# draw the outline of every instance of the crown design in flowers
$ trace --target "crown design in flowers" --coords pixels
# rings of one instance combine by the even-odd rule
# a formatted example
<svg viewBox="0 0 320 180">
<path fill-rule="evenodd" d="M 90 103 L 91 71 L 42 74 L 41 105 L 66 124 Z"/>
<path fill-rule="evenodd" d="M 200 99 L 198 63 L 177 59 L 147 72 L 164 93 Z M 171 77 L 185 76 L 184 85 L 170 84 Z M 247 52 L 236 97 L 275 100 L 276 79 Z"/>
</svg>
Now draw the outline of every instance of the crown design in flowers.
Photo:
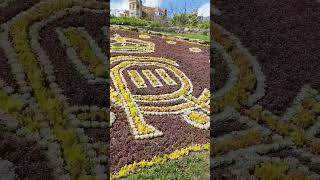
<svg viewBox="0 0 320 180">
<path fill-rule="evenodd" d="M 173 60 L 157 57 L 125 56 L 119 56 L 115 57 L 111 57 L 111 65 L 115 63 L 116 65 L 111 68 L 111 74 L 110 74 L 113 86 L 110 91 L 111 100 L 115 105 L 120 106 L 125 110 L 131 129 L 131 131 L 136 139 L 140 139 L 156 137 L 162 135 L 162 132 L 151 125 L 147 124 L 144 118 L 144 114 L 155 115 L 171 115 L 169 114 L 179 115 L 189 124 L 197 128 L 204 129 L 208 129 L 210 125 L 209 116 L 210 109 L 209 105 L 210 97 L 210 93 L 208 89 L 204 89 L 202 93 L 199 97 L 195 97 L 192 95 L 193 87 L 191 80 L 179 69 L 179 65 Z M 127 73 L 133 84 L 138 88 L 148 88 L 148 84 L 154 88 L 160 88 L 164 86 L 179 86 L 180 88 L 170 93 L 164 93 L 156 95 L 141 95 L 132 93 L 128 85 L 128 81 L 125 77 Z M 142 68 L 154 67 L 156 69 L 143 69 L 140 71 L 129 69 L 133 66 L 139 66 Z M 160 105 L 168 102 L 171 102 L 175 105 Z"/>
<path fill-rule="evenodd" d="M 149 53 L 154 52 L 155 46 L 156 45 L 152 42 L 145 41 L 143 40 L 126 37 L 120 36 L 119 34 L 115 34 L 114 37 L 111 38 L 111 53 Z"/>
</svg>

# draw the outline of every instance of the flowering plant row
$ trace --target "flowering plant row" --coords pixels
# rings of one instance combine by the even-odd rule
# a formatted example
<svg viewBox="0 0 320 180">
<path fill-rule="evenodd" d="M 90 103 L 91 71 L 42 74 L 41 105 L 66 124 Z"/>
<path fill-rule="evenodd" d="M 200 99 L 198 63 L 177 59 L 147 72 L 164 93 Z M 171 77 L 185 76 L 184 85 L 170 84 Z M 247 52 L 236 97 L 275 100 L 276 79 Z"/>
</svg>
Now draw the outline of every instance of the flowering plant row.
<svg viewBox="0 0 320 180">
<path fill-rule="evenodd" d="M 4 50 L 9 62 L 12 67 L 12 72 L 17 80 L 18 90 L 11 94 L 7 92 L 4 95 L 1 88 L 1 103 L 3 103 L 2 99 L 14 102 L 10 105 L 10 109 L 5 109 L 7 114 L 12 114 L 19 126 L 8 125 L 16 130 L 16 132 L 22 136 L 30 136 L 33 140 L 37 141 L 39 146 L 44 147 L 46 156 L 53 171 L 53 176 L 58 179 L 83 178 L 106 177 L 105 168 L 99 164 L 106 158 L 97 156 L 94 151 L 94 147 L 89 142 L 88 138 L 81 126 L 87 126 L 90 119 L 87 115 L 77 117 L 72 110 L 62 90 L 58 85 L 54 72 L 54 68 L 47 53 L 40 44 L 40 32 L 47 24 L 72 13 L 77 12 L 90 11 L 98 13 L 97 9 L 106 9 L 106 3 L 88 2 L 68 0 L 66 1 L 42 1 L 26 11 L 19 14 L 6 23 L 2 24 L 0 28 L 4 31 L 1 35 L 1 46 Z M 94 127 L 105 127 L 106 122 L 95 122 L 88 125 Z M 94 116 L 104 118 L 105 114 L 96 112 L 91 115 Z M 20 114 L 23 112 L 24 117 L 15 116 L 15 114 Z M 81 117 L 85 119 L 84 123 L 80 122 Z M 3 109 L 2 104 L 0 104 L 0 108 Z M 83 7 L 76 6 L 81 4 Z"/>
<path fill-rule="evenodd" d="M 138 106 L 137 103 L 142 101 L 155 103 L 163 101 L 170 102 L 179 99 L 183 99 L 188 102 L 189 106 L 175 106 L 159 108 L 151 106 L 145 108 L 150 113 L 162 115 L 168 114 L 176 111 L 177 114 L 182 113 L 190 113 L 186 110 L 193 109 L 202 108 L 205 113 L 201 114 L 194 112 L 191 116 L 187 115 L 183 117 L 188 123 L 196 127 L 208 129 L 210 124 L 208 115 L 209 111 L 209 108 L 207 103 L 192 97 L 191 93 L 193 88 L 191 81 L 187 78 L 185 74 L 174 66 L 169 64 L 163 63 L 164 58 L 160 59 L 153 57 L 137 57 L 137 59 L 131 56 L 132 57 L 121 57 L 123 61 L 122 63 L 118 64 L 111 69 L 111 78 L 115 86 L 115 91 L 120 93 L 116 96 L 112 95 L 111 97 L 115 103 L 116 101 L 116 97 L 120 96 L 121 105 L 126 111 L 128 120 L 135 138 L 146 138 L 159 136 L 163 133 L 151 126 L 146 124 L 143 118 L 144 107 Z M 132 95 L 129 89 L 123 73 L 125 69 L 134 66 L 150 66 L 150 64 L 161 68 L 163 70 L 158 70 L 166 79 L 168 82 L 168 79 L 172 80 L 164 69 L 172 72 L 176 77 L 182 81 L 182 85 L 178 91 L 169 94 L 153 95 Z M 163 86 L 155 75 L 154 76 L 150 70 L 142 70 L 143 73 L 147 78 L 153 87 Z M 142 77 L 130 69 L 131 75 L 131 79 L 135 82 L 137 81 L 142 82 Z M 135 83 L 138 87 L 144 87 L 147 85 Z M 113 88 L 111 94 L 115 94 Z M 111 62 L 116 61 L 111 58 Z M 208 94 L 206 89 L 204 94 Z M 170 63 L 170 60 L 165 61 Z M 206 98 L 207 102 L 210 99 Z M 204 95 L 200 97 L 203 99 Z M 154 62 L 159 61 L 161 62 Z"/>
<path fill-rule="evenodd" d="M 150 148 L 143 153 L 146 154 L 152 154 L 151 159 L 145 159 L 142 153 L 140 158 L 135 157 L 131 160 L 126 161 L 116 168 L 112 173 L 111 179 L 120 178 L 136 172 L 141 169 L 164 163 L 169 160 L 173 160 L 187 155 L 192 151 L 209 151 L 209 144 L 199 144 L 198 141 L 188 140 L 186 144 L 180 146 L 174 145 L 168 138 L 166 134 L 170 128 L 175 127 L 179 129 L 192 129 L 194 136 L 205 139 L 205 135 L 210 126 L 209 115 L 209 106 L 210 94 L 207 88 L 202 91 L 199 96 L 195 97 L 193 80 L 188 77 L 186 71 L 176 58 L 166 57 L 157 54 L 162 52 L 163 45 L 170 46 L 177 44 L 178 40 L 169 39 L 163 38 L 161 39 L 153 34 L 145 32 L 136 32 L 124 30 L 120 27 L 113 31 L 111 27 L 111 34 L 114 38 L 111 44 L 111 50 L 114 46 L 120 51 L 113 53 L 110 59 L 111 69 L 110 75 L 111 79 L 110 99 L 114 108 L 110 108 L 114 116 L 115 120 L 111 129 L 112 135 L 119 136 L 124 133 L 118 133 L 118 129 L 122 129 L 123 120 L 127 121 L 129 125 L 130 131 L 134 138 L 129 140 L 128 144 L 138 142 L 142 139 Z M 154 48 L 152 52 L 147 52 L 142 49 L 131 47 L 135 44 L 134 46 L 139 47 L 139 42 L 146 44 L 154 43 Z M 163 156 L 159 156 L 154 144 L 156 142 L 160 148 L 170 148 L 170 153 Z M 187 49 L 193 47 L 200 44 L 193 44 L 180 41 L 188 48 L 184 48 L 188 54 L 195 54 Z M 158 118 L 162 120 L 167 119 L 168 121 L 160 124 L 153 120 Z M 122 153 L 121 149 L 114 148 L 116 152 L 121 151 L 117 155 Z M 180 136 L 178 134 L 169 134 L 170 137 Z M 164 138 L 170 143 L 162 144 Z M 126 51 L 130 48 L 135 52 Z M 209 137 L 206 141 L 200 141 L 201 143 L 209 141 Z M 136 151 L 137 155 L 143 151 Z M 145 140 L 153 138 L 153 140 L 147 141 Z M 202 50 L 199 54 L 205 53 Z M 126 116 L 122 115 L 123 110 Z M 173 126 L 179 124 L 180 127 Z M 118 143 L 115 139 L 115 145 Z M 189 146 L 193 144 L 197 144 L 194 146 Z M 162 44 L 158 43 L 159 39 Z"/>
<path fill-rule="evenodd" d="M 319 175 L 316 171 L 312 170 L 312 164 L 320 162 L 314 159 L 319 153 L 319 144 L 320 124 L 317 117 L 319 110 L 319 93 L 308 85 L 303 87 L 292 104 L 285 112 L 280 115 L 276 115 L 269 111 L 265 110 L 260 106 L 254 104 L 265 95 L 266 89 L 265 79 L 257 60 L 248 51 L 235 36 L 214 22 L 212 22 L 213 44 L 214 50 L 219 53 L 220 57 L 227 65 L 229 72 L 229 76 L 225 82 L 223 87 L 212 93 L 211 100 L 213 107 L 212 119 L 214 124 L 217 124 L 216 132 L 212 141 L 214 159 L 212 163 L 214 169 L 221 169 L 226 170 L 230 177 L 239 177 L 247 179 L 254 177 L 260 179 L 268 177 L 280 178 L 291 178 L 292 174 L 302 179 L 318 179 Z M 225 123 L 230 124 L 230 129 L 226 130 L 222 129 Z M 307 158 L 311 163 L 305 163 Z M 297 170 L 296 167 L 302 167 Z"/>
<path fill-rule="evenodd" d="M 154 52 L 155 46 L 155 44 L 154 43 L 132 38 L 122 37 L 120 35 L 116 34 L 115 33 L 114 37 L 111 37 L 111 45 L 110 52 L 113 53 L 149 53 Z"/>
</svg>

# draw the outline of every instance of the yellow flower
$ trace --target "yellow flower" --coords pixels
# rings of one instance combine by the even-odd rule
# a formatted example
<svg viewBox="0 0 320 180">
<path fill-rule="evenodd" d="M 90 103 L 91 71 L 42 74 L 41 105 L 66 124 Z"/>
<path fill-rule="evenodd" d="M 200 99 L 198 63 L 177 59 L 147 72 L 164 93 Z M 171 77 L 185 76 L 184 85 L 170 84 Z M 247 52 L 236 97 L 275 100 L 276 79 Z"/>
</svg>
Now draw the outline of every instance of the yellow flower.
<svg viewBox="0 0 320 180">
<path fill-rule="evenodd" d="M 149 39 L 151 37 L 148 35 L 142 34 L 138 36 L 140 37 L 138 38 L 145 39 Z"/>
<path fill-rule="evenodd" d="M 166 41 L 167 44 L 176 44 L 176 42 L 174 41 L 168 40 L 170 41 Z"/>
<path fill-rule="evenodd" d="M 191 119 L 190 120 L 199 124 L 205 124 L 209 122 L 209 117 L 207 115 L 199 113 L 193 112 L 192 112 L 187 116 Z"/>
<path fill-rule="evenodd" d="M 193 47 L 188 49 L 190 50 L 189 51 L 196 53 L 202 52 L 203 51 L 199 48 Z"/>
</svg>

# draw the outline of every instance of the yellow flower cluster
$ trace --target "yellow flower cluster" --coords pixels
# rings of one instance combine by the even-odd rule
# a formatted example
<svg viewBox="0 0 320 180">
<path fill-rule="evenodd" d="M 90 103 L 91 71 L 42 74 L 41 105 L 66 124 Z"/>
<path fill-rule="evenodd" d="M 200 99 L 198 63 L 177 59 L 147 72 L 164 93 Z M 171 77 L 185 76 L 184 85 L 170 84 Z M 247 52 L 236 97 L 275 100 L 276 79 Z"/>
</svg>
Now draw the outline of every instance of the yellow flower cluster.
<svg viewBox="0 0 320 180">
<path fill-rule="evenodd" d="M 111 38 L 111 41 L 113 41 L 111 44 L 110 52 L 113 53 L 147 53 L 154 52 L 155 44 L 152 42 L 144 41 L 142 40 L 125 37 L 119 36 L 121 35 L 116 34 L 115 37 Z"/>
<path fill-rule="evenodd" d="M 119 105 L 123 103 L 122 102 L 121 97 L 120 97 L 118 92 L 116 91 L 111 87 L 110 90 L 110 95 L 111 103 L 112 101 L 115 105 Z"/>
<path fill-rule="evenodd" d="M 138 72 L 137 70 L 129 70 L 128 73 L 133 83 L 139 88 L 146 88 L 147 86 L 145 82 Z"/>
<path fill-rule="evenodd" d="M 177 84 L 167 73 L 164 69 L 156 69 L 155 71 L 157 72 L 160 77 L 164 80 L 166 84 L 171 85 L 177 85 Z"/>
<path fill-rule="evenodd" d="M 84 37 L 83 33 L 78 30 L 77 28 L 71 27 L 66 29 L 65 30 L 65 34 L 68 38 L 72 46 L 78 50 L 82 61 L 83 61 L 88 64 L 88 67 L 89 71 L 97 77 L 106 77 L 107 73 L 107 71 L 104 67 L 102 63 L 100 61 L 98 57 L 95 53 L 91 51 L 89 44 L 85 38 Z"/>
<path fill-rule="evenodd" d="M 150 37 L 150 36 L 145 34 L 141 34 L 140 36 L 139 34 L 139 38 L 145 39 L 149 39 Z"/>
<path fill-rule="evenodd" d="M 119 172 L 111 176 L 110 179 L 116 179 L 127 176 L 130 174 L 134 173 L 144 168 L 146 168 L 157 165 L 161 165 L 169 160 L 175 160 L 179 158 L 187 155 L 191 152 L 208 151 L 210 150 L 210 144 L 208 143 L 206 144 L 198 144 L 184 148 L 176 150 L 173 152 L 169 154 L 165 154 L 165 155 L 161 157 L 159 156 L 154 156 L 151 160 L 147 161 L 145 160 L 138 162 L 134 162 L 133 164 L 127 165 L 121 168 Z"/>
<path fill-rule="evenodd" d="M 126 41 L 126 39 L 118 34 L 115 34 L 114 40 L 119 43 L 125 43 Z"/>
<path fill-rule="evenodd" d="M 200 113 L 194 112 L 192 112 L 188 114 L 189 119 L 194 122 L 201 124 L 205 124 L 209 122 L 209 117 L 207 115 Z"/>
<path fill-rule="evenodd" d="M 203 51 L 199 48 L 194 47 L 190 48 L 189 49 L 190 52 L 199 53 Z"/>
<path fill-rule="evenodd" d="M 201 103 L 202 102 L 209 104 L 210 100 L 210 91 L 206 88 L 205 88 L 202 93 L 199 97 L 198 99 Z"/>
<path fill-rule="evenodd" d="M 142 70 L 142 71 L 145 76 L 149 81 L 152 86 L 155 87 L 159 87 L 163 86 L 159 79 L 149 70 Z"/>
<path fill-rule="evenodd" d="M 133 102 L 132 98 L 129 93 L 121 78 L 119 73 L 115 73 L 118 72 L 119 72 L 119 67 L 117 68 L 112 69 L 112 77 L 115 79 L 113 79 L 116 83 L 117 87 L 117 91 L 121 94 L 123 101 L 123 103 L 126 108 L 127 114 L 129 119 L 133 120 L 133 122 L 129 124 L 132 126 L 133 131 L 135 135 L 143 135 L 151 133 L 155 132 L 153 131 L 155 130 L 147 126 L 146 125 L 144 122 L 140 112 L 139 111 L 135 102 Z"/>
<path fill-rule="evenodd" d="M 184 110 L 190 108 L 194 107 L 193 103 L 188 103 L 190 102 L 186 103 L 185 103 L 173 106 L 166 106 L 168 107 L 160 106 L 151 106 L 143 107 L 140 109 L 144 112 L 160 112 L 158 113 L 165 112 L 175 112 Z"/>
<path fill-rule="evenodd" d="M 168 40 L 170 41 L 166 41 L 167 44 L 172 44 L 173 45 L 177 43 L 174 41 Z"/>
</svg>

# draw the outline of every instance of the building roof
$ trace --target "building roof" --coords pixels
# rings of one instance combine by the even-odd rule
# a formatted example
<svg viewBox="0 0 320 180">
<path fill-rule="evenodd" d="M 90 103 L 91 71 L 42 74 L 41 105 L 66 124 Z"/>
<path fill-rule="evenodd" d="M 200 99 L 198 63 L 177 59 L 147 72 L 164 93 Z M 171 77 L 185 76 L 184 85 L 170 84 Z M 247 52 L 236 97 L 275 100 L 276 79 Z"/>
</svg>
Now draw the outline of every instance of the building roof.
<svg viewBox="0 0 320 180">
<path fill-rule="evenodd" d="M 166 13 L 166 9 L 164 9 L 157 7 L 153 7 L 143 6 L 142 9 L 144 11 L 147 13 L 152 13 L 153 14 L 157 12 L 162 12 L 160 13 L 164 14 Z"/>
</svg>

